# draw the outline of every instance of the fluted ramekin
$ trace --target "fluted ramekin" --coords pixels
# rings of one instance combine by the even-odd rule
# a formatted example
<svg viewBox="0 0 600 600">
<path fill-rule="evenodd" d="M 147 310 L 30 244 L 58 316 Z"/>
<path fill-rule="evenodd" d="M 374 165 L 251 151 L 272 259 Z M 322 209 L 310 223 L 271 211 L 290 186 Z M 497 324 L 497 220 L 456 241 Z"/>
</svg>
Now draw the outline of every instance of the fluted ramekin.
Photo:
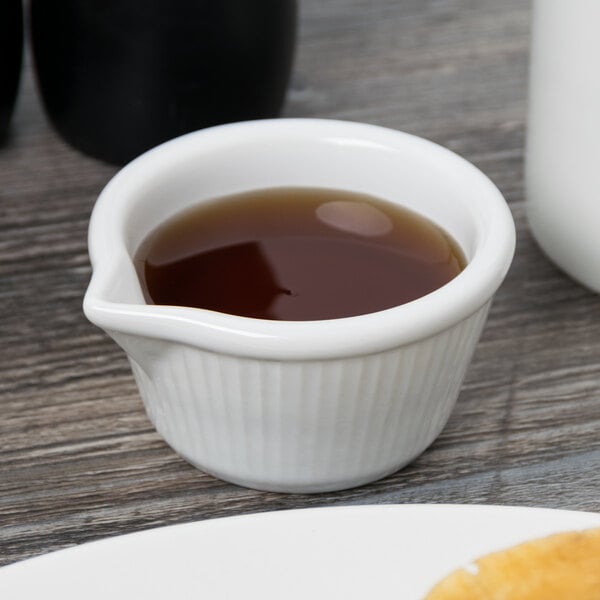
<svg viewBox="0 0 600 600">
<path fill-rule="evenodd" d="M 164 439 L 186 460 L 219 478 L 253 488 L 292 492 L 332 491 L 371 482 L 398 469 L 420 454 L 439 435 L 454 405 L 493 296 L 507 272 L 514 252 L 514 227 L 510 213 L 498 189 L 479 170 L 455 154 L 431 142 L 403 133 L 368 125 L 340 121 L 283 119 L 226 125 L 183 136 L 146 153 L 119 172 L 101 193 L 91 218 L 88 243 L 94 272 L 83 303 L 86 316 L 110 335 L 126 351 L 149 417 Z M 455 279 L 432 293 L 403 305 L 371 314 L 333 320 L 294 322 L 251 319 L 194 308 L 146 305 L 132 258 L 142 239 L 167 218 L 190 206 L 217 197 L 253 189 L 294 186 L 334 188 L 368 193 L 417 211 L 447 230 L 462 247 L 469 265 Z"/>
</svg>

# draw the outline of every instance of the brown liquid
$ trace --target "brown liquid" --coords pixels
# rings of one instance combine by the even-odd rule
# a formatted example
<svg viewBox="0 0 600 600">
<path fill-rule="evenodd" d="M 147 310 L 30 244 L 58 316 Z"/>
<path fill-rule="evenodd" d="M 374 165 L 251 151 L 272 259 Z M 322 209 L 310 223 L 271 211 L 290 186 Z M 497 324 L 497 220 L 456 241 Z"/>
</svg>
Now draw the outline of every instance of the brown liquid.
<svg viewBox="0 0 600 600">
<path fill-rule="evenodd" d="M 455 277 L 464 267 L 465 261 L 459 247 L 446 233 L 429 221 L 410 211 L 366 195 L 334 190 L 302 188 L 281 188 L 255 191 L 223 198 L 191 208 L 162 225 L 143 242 L 135 257 L 147 300 L 156 304 L 203 308 L 235 315 L 275 320 L 322 320 L 366 314 L 400 305 L 430 293 Z"/>
</svg>

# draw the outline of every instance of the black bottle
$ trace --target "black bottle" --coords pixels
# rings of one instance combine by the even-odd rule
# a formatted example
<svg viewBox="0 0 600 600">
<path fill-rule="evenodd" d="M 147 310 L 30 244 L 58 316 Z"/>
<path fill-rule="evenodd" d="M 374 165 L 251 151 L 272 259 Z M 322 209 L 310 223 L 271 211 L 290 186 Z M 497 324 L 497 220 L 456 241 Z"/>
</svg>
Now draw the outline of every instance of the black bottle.
<svg viewBox="0 0 600 600">
<path fill-rule="evenodd" d="M 65 139 L 81 151 L 115 164 L 122 164 L 161 142 L 193 130 L 221 123 L 278 116 L 289 78 L 295 41 L 296 0 L 59 0 L 31 0 L 31 32 L 38 81 L 46 110 L 55 127 Z"/>
<path fill-rule="evenodd" d="M 12 114 L 17 93 L 21 71 L 23 48 L 23 9 L 21 0 L 0 0 L 0 143 L 6 135 Z"/>
</svg>

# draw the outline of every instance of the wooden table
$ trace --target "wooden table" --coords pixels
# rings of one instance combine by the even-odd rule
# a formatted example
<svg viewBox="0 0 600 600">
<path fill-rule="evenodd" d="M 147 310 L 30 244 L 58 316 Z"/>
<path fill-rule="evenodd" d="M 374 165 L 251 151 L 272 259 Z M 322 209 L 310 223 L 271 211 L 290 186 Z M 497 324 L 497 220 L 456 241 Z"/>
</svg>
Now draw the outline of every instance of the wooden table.
<svg viewBox="0 0 600 600">
<path fill-rule="evenodd" d="M 377 483 L 344 492 L 315 495 L 283 495 L 243 489 L 211 478 L 179 459 L 155 432 L 146 417 L 123 352 L 99 330 L 87 322 L 80 310 L 90 273 L 85 241 L 89 214 L 99 191 L 116 171 L 67 147 L 50 128 L 41 110 L 27 67 L 11 138 L 0 151 L 0 323 L 1 340 L 0 417 L 0 564 L 87 541 L 167 524 L 259 511 L 313 506 L 376 503 L 489 503 L 600 510 L 600 299 L 567 279 L 544 258 L 528 234 L 523 205 L 523 153 L 526 107 L 529 2 L 521 0 L 302 0 L 301 32 L 294 76 L 285 112 L 289 116 L 318 116 L 364 121 L 412 132 L 446 145 L 476 164 L 496 182 L 511 205 L 518 227 L 517 257 L 506 281 L 499 292 L 455 410 L 444 432 L 429 450 L 407 468 Z"/>
</svg>

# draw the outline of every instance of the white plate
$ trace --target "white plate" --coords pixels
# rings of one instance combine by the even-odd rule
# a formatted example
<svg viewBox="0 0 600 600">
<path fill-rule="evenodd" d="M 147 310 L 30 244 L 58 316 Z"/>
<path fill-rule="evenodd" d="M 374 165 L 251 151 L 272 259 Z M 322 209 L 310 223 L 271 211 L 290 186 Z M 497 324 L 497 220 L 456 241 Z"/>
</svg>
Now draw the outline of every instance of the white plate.
<svg viewBox="0 0 600 600">
<path fill-rule="evenodd" d="M 200 600 L 215 600 L 239 598 L 275 600 L 394 598 L 401 600 L 419 600 L 439 578 L 454 568 L 485 554 L 531 538 L 566 530 L 600 526 L 600 515 L 553 510 L 483 506 L 412 505 L 395 506 L 383 505 L 286 511 L 214 520 L 168 527 L 103 540 L 36 558 L 0 569 L 0 598 L 8 600 Z"/>
</svg>

